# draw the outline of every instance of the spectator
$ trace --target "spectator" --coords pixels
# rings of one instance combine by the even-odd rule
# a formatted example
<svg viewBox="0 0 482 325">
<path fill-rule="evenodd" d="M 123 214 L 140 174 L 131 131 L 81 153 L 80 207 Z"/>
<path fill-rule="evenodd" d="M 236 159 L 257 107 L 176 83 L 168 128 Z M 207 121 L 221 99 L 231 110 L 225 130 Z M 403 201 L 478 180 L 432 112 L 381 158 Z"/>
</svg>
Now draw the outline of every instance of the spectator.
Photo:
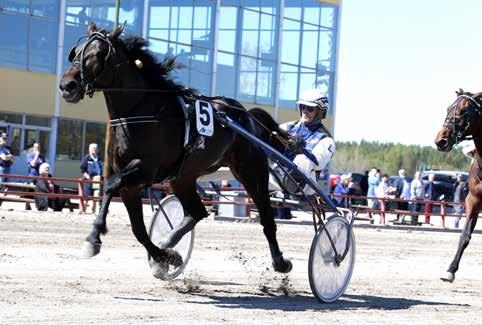
<svg viewBox="0 0 482 325">
<path fill-rule="evenodd" d="M 421 174 L 418 170 L 414 175 L 414 179 L 412 181 L 410 185 L 410 200 L 417 200 L 417 201 L 411 203 L 411 212 L 414 213 L 418 212 L 422 212 L 423 203 L 418 201 L 419 200 L 424 200 L 424 185 L 421 179 Z M 418 214 L 411 214 L 411 225 L 418 225 Z"/>
<path fill-rule="evenodd" d="M 2 132 L 0 136 L 0 177 L 0 182 L 7 182 L 8 178 L 4 176 L 1 175 L 2 174 L 10 174 L 11 170 L 11 165 L 13 164 L 14 158 L 13 154 L 11 153 L 11 149 L 8 145 L 8 137 L 6 133 Z"/>
<path fill-rule="evenodd" d="M 395 184 L 396 191 L 395 192 L 395 197 L 402 200 L 410 200 L 410 184 L 406 177 L 406 173 L 405 169 L 399 169 L 399 177 Z M 404 201 L 397 201 L 397 209 L 403 211 L 408 210 L 408 202 Z M 397 216 L 397 221 L 403 222 L 404 215 L 400 213 Z"/>
<path fill-rule="evenodd" d="M 468 183 L 464 181 L 462 175 L 458 174 L 460 175 L 457 175 L 457 184 L 455 188 L 454 195 L 454 211 L 456 216 L 455 223 L 455 228 L 459 228 L 459 223 L 463 213 L 464 213 L 464 205 L 465 199 L 468 194 Z"/>
<path fill-rule="evenodd" d="M 49 173 L 50 169 L 50 165 L 48 163 L 44 163 L 39 166 L 39 176 L 45 178 L 37 180 L 35 187 L 35 192 L 46 193 L 62 193 L 62 192 L 59 186 L 53 183 L 49 178 L 53 176 Z M 45 196 L 37 195 L 35 197 L 35 205 L 38 211 L 47 211 L 49 207 L 55 211 L 62 211 L 66 204 L 66 198 L 57 198 Z"/>
<path fill-rule="evenodd" d="M 344 174 L 340 176 L 340 181 L 335 188 L 333 194 L 335 202 L 339 207 L 347 208 L 349 205 L 349 198 L 343 197 L 342 196 L 350 195 L 354 194 L 354 183 L 353 185 L 351 174 Z"/>
<path fill-rule="evenodd" d="M 82 173 L 83 179 L 87 180 L 91 180 L 100 181 L 102 174 L 102 162 L 98 153 L 98 145 L 92 142 L 89 146 L 89 153 L 83 159 L 80 165 L 80 169 Z M 94 196 L 94 190 L 100 190 L 100 187 L 98 183 L 95 184 L 86 182 L 83 187 L 84 195 L 87 196 Z M 95 212 L 95 201 L 93 207 L 93 212 Z"/>
<path fill-rule="evenodd" d="M 38 142 L 34 142 L 32 147 L 30 151 L 27 155 L 28 175 L 29 176 L 39 176 L 39 169 L 40 165 L 46 162 L 45 158 L 40 152 L 40 146 Z M 35 183 L 35 180 L 32 182 Z"/>
<path fill-rule="evenodd" d="M 379 171 L 375 168 L 372 168 L 369 173 L 368 176 L 368 186 L 367 197 L 373 197 L 371 198 L 373 199 L 367 198 L 368 208 L 373 209 L 379 209 L 379 201 L 373 198 L 376 197 L 376 188 L 379 186 L 380 182 L 380 175 Z"/>
<path fill-rule="evenodd" d="M 396 188 L 389 186 L 389 177 L 387 174 L 383 174 L 381 178 L 380 183 L 377 188 L 376 191 L 376 196 L 379 198 L 386 198 L 388 197 L 396 191 Z M 380 205 L 384 204 L 384 200 L 379 200 Z"/>
<path fill-rule="evenodd" d="M 434 184 L 435 174 L 431 173 L 428 176 L 428 182 L 425 184 L 424 189 L 424 196 L 426 201 L 430 201 L 425 203 L 425 222 L 426 224 L 430 224 L 430 216 L 433 210 L 433 205 L 432 201 L 434 201 L 438 199 L 438 197 L 436 189 Z"/>
</svg>

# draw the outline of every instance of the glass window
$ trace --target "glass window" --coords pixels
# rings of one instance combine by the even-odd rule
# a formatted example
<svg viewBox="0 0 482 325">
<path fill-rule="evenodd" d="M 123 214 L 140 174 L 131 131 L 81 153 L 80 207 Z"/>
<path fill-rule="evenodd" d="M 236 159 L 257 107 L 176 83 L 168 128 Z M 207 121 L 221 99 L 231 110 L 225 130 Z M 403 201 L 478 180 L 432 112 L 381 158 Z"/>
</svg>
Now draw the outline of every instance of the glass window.
<svg viewBox="0 0 482 325">
<path fill-rule="evenodd" d="M 39 131 L 39 141 L 41 153 L 48 159 L 49 147 L 50 131 L 41 131 L 43 130 Z"/>
<path fill-rule="evenodd" d="M 48 72 L 55 72 L 56 62 L 56 54 L 57 34 L 58 24 L 56 21 L 37 18 L 32 18 L 31 21 L 30 36 L 29 65 L 32 70 Z"/>
<path fill-rule="evenodd" d="M 298 67 L 290 65 L 282 64 L 280 74 L 280 106 L 287 108 L 295 108 L 295 101 L 297 100 L 298 78 Z"/>
<path fill-rule="evenodd" d="M 301 93 L 305 90 L 310 89 L 317 88 L 316 81 L 316 73 L 314 69 L 310 69 L 302 68 L 301 69 L 299 77 L 299 93 Z"/>
<path fill-rule="evenodd" d="M 284 0 L 285 2 L 284 13 L 284 17 L 299 21 L 300 21 L 301 17 L 301 6 L 302 8 L 301 0 Z"/>
<path fill-rule="evenodd" d="M 303 22 L 313 24 L 315 25 L 319 25 L 320 21 L 320 8 L 321 4 L 320 1 L 314 0 L 303 0 Z"/>
<path fill-rule="evenodd" d="M 260 6 L 259 0 L 241 0 L 241 6 L 245 8 L 247 8 L 254 11 L 259 11 L 259 4 Z"/>
<path fill-rule="evenodd" d="M 0 3 L 2 3 L 2 9 L 9 11 L 21 13 L 26 14 L 30 14 L 30 0 L 4 0 Z"/>
<path fill-rule="evenodd" d="M 150 51 L 155 52 L 153 53 L 159 54 L 158 59 L 162 59 L 166 54 L 171 55 L 173 55 L 173 48 L 169 46 L 169 42 L 161 40 L 158 40 L 150 38 L 149 41 L 149 47 Z"/>
<path fill-rule="evenodd" d="M 243 101 L 252 103 L 255 101 L 256 89 L 256 80 L 257 60 L 253 58 L 245 57 L 241 56 L 239 62 L 240 62 L 239 73 L 239 77 L 238 92 L 237 98 Z"/>
<path fill-rule="evenodd" d="M 243 15 L 242 19 L 243 23 L 241 42 L 241 48 L 240 53 L 245 54 L 243 55 L 257 56 L 258 49 L 258 45 L 260 17 L 259 13 L 247 10 L 243 10 Z"/>
<path fill-rule="evenodd" d="M 265 59 L 276 60 L 277 50 L 277 38 L 275 32 L 276 28 L 275 25 L 277 21 L 274 16 L 263 14 L 261 16 L 261 20 L 259 36 L 259 57 Z"/>
<path fill-rule="evenodd" d="M 2 40 L 0 43 L 0 63 L 3 65 L 17 68 L 26 69 L 27 65 L 27 48 L 28 34 L 29 16 L 13 14 L 3 13 L 0 12 L 0 39 Z"/>
<path fill-rule="evenodd" d="M 31 0 L 31 6 L 32 14 L 36 16 L 41 16 L 45 17 L 56 18 L 57 20 L 59 13 L 59 2 L 61 1 L 55 0 L 47 0 L 37 1 L 33 0 L 32 2 Z"/>
<path fill-rule="evenodd" d="M 84 154 L 88 153 L 89 144 L 94 143 L 98 144 L 98 153 L 102 156 L 104 156 L 105 148 L 105 131 L 106 129 L 105 124 L 101 123 L 87 122 L 86 121 L 84 150 L 86 151 Z"/>
<path fill-rule="evenodd" d="M 258 71 L 256 85 L 256 102 L 261 104 L 274 105 L 274 94 L 275 76 L 276 64 L 274 61 L 258 60 Z"/>
<path fill-rule="evenodd" d="M 149 17 L 149 31 L 157 30 L 160 29 L 164 30 L 168 30 L 169 26 L 170 8 L 166 6 L 155 6 L 153 3 L 150 7 Z"/>
<path fill-rule="evenodd" d="M 87 31 L 87 26 L 81 26 L 70 24 L 66 24 L 65 28 L 64 37 L 63 60 L 63 70 L 65 71 L 72 64 L 68 60 L 68 56 L 72 48 L 77 45 L 79 38 L 86 35 Z"/>
<path fill-rule="evenodd" d="M 57 160 L 81 160 L 81 151 L 83 127 L 83 121 L 64 119 L 60 119 L 58 127 L 57 146 Z"/>
<path fill-rule="evenodd" d="M 280 0 L 259 0 L 260 2 L 260 8 L 261 12 L 267 13 L 275 15 L 279 14 L 278 10 L 279 8 Z"/>
<path fill-rule="evenodd" d="M 176 56 L 176 60 L 178 64 L 182 67 L 175 70 L 171 72 L 172 76 L 178 78 L 180 82 L 186 85 L 190 85 L 190 78 L 189 69 L 191 66 L 191 48 L 190 46 L 173 43 L 169 43 L 168 53 L 172 53 Z"/>
<path fill-rule="evenodd" d="M 302 44 L 301 63 L 302 66 L 315 68 L 317 61 L 318 39 L 318 28 L 312 25 L 308 24 L 303 24 L 302 40 Z"/>
<path fill-rule="evenodd" d="M 20 114 L 16 114 L 6 113 L 0 112 L 0 122 L 3 122 L 17 124 L 22 124 L 22 115 Z"/>
<path fill-rule="evenodd" d="M 320 25 L 326 27 L 330 28 L 334 28 L 336 27 L 337 15 L 337 8 L 333 6 L 325 5 L 327 4 L 322 4 L 321 9 L 321 21 Z"/>
<path fill-rule="evenodd" d="M 31 115 L 27 115 L 26 118 L 26 124 L 28 125 L 32 125 L 41 126 L 50 127 L 50 118 L 48 117 L 37 116 Z"/>
<path fill-rule="evenodd" d="M 238 8 L 234 7 L 230 7 L 222 6 L 220 10 L 219 35 L 219 40 L 218 49 L 223 51 L 227 51 L 233 53 L 235 52 L 236 44 L 236 34 L 237 18 Z"/>
<path fill-rule="evenodd" d="M 210 95 L 211 86 L 212 56 L 212 50 L 202 50 L 207 52 L 206 53 L 198 54 L 194 50 L 196 48 L 192 48 L 191 64 L 190 71 L 190 79 L 189 86 L 198 89 L 202 94 Z"/>
<path fill-rule="evenodd" d="M 127 33 L 139 34 L 141 30 L 142 11 L 143 1 L 125 0 L 120 2 L 121 4 L 119 12 L 119 24 L 121 24 L 125 21 L 127 21 L 126 30 Z M 92 0 L 92 14 L 91 19 L 100 27 L 109 29 L 113 29 L 116 15 L 116 0 Z"/>
<path fill-rule="evenodd" d="M 300 28 L 300 23 L 290 20 L 284 20 L 283 35 L 283 44 L 281 62 L 288 63 L 298 65 L 299 63 L 300 36 L 301 33 Z"/>
<path fill-rule="evenodd" d="M 25 129 L 24 132 L 24 145 L 23 147 L 25 151 L 29 150 L 33 145 L 33 143 L 38 141 L 37 138 L 37 131 L 33 129 Z"/>
<path fill-rule="evenodd" d="M 21 129 L 19 128 L 14 127 L 9 129 L 8 139 L 8 143 L 11 148 L 11 151 L 13 155 L 18 156 L 20 155 L 21 149 Z"/>
<path fill-rule="evenodd" d="M 67 1 L 66 14 L 66 22 L 70 23 L 74 23 L 83 25 L 87 25 L 92 20 L 91 0 L 84 0 L 72 1 Z"/>
<path fill-rule="evenodd" d="M 218 52 L 217 59 L 217 71 L 216 92 L 215 90 L 216 95 L 227 96 L 225 97 L 235 98 L 235 90 L 236 78 L 233 78 L 236 74 L 235 64 L 236 60 L 236 55 L 220 52 Z"/>
<path fill-rule="evenodd" d="M 332 59 L 333 55 L 333 48 L 335 45 L 335 40 L 333 39 L 335 36 L 334 31 L 328 30 L 321 30 L 319 39 L 320 39 L 318 54 L 318 60 L 326 60 L 328 61 Z"/>
</svg>

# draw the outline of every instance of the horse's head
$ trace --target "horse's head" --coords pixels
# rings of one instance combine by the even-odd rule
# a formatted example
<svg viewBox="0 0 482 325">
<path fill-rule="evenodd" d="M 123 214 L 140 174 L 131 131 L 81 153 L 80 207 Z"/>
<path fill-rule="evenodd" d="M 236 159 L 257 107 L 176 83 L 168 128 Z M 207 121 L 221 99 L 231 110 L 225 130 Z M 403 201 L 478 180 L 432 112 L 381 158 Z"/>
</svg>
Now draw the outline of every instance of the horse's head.
<svg viewBox="0 0 482 325">
<path fill-rule="evenodd" d="M 85 42 L 81 44 L 81 38 L 77 45 L 71 51 L 68 59 L 72 63 L 69 69 L 63 76 L 59 85 L 62 96 L 67 102 L 76 103 L 83 99 L 86 93 L 90 96 L 93 96 L 94 87 L 107 88 L 112 84 L 114 76 L 113 67 L 120 64 L 123 58 L 116 54 L 116 41 L 123 30 L 120 26 L 110 33 L 103 31 L 99 31 L 94 23 L 91 23 L 88 28 L 88 33 L 85 37 Z"/>
<path fill-rule="evenodd" d="M 471 136 L 478 137 L 481 132 L 480 128 L 481 118 L 482 93 L 474 94 L 476 95 L 464 91 L 460 89 L 457 93 L 457 98 L 452 105 L 447 108 L 447 114 L 441 130 L 437 134 L 435 141 L 438 150 L 441 151 L 447 152 L 451 150 L 453 146 L 463 140 L 470 138 Z"/>
</svg>

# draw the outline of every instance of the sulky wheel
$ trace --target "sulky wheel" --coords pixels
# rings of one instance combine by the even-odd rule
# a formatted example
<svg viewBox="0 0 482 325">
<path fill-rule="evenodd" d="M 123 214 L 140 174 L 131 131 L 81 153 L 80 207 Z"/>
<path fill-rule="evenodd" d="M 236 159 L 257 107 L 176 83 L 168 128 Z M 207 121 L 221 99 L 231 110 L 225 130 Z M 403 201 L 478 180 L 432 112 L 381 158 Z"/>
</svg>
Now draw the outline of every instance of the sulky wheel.
<svg viewBox="0 0 482 325">
<path fill-rule="evenodd" d="M 355 237 L 349 223 L 344 217 L 336 216 L 328 221 L 324 227 L 320 227 L 315 236 L 312 242 L 309 259 L 308 268 L 310 286 L 313 293 L 321 302 L 328 303 L 336 301 L 345 291 L 349 284 L 352 274 L 354 266 L 356 253 L 355 241 Z M 327 233 L 329 234 L 336 248 L 338 254 L 343 255 L 346 251 L 346 256 L 341 261 L 337 261 L 332 245 L 328 237 Z M 347 240 L 349 233 L 349 240 Z"/>
</svg>

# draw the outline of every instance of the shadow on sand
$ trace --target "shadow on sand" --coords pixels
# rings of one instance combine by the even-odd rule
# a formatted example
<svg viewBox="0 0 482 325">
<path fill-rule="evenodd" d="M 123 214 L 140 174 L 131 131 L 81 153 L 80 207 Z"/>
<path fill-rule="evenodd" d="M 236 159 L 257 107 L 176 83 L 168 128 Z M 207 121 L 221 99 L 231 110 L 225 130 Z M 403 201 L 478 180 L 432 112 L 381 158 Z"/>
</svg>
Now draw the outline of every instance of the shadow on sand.
<svg viewBox="0 0 482 325">
<path fill-rule="evenodd" d="M 348 294 L 343 296 L 336 302 L 329 304 L 320 303 L 314 296 L 310 295 L 265 295 L 260 295 L 246 294 L 246 296 L 241 296 L 233 297 L 221 295 L 207 295 L 200 293 L 191 293 L 191 295 L 202 297 L 210 299 L 210 301 L 191 301 L 188 303 L 197 304 L 212 304 L 222 308 L 235 308 L 258 309 L 290 311 L 327 310 L 354 310 L 361 309 L 384 310 L 404 310 L 412 307 L 421 305 L 432 306 L 470 306 L 466 304 L 453 304 L 444 302 L 412 299 L 384 297 L 379 296 Z"/>
</svg>

